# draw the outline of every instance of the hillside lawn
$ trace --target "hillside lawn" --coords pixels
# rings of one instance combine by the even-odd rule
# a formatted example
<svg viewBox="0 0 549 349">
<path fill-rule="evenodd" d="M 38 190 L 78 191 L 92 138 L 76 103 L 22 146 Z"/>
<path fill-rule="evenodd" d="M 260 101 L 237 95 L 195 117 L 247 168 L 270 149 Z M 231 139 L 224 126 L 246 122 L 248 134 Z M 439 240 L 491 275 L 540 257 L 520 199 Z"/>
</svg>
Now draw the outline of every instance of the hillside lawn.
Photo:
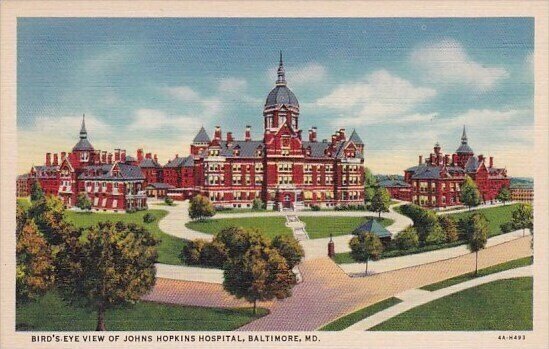
<svg viewBox="0 0 549 349">
<path fill-rule="evenodd" d="M 285 226 L 286 218 L 281 216 L 277 216 L 273 217 L 257 217 L 235 218 L 227 218 L 219 219 L 213 218 L 189 222 L 184 225 L 190 229 L 205 233 L 214 235 L 226 228 L 231 227 L 240 227 L 246 229 L 257 229 L 264 235 L 270 238 L 273 238 L 277 235 L 292 235 L 292 231 L 289 227 Z"/>
<path fill-rule="evenodd" d="M 513 260 L 499 264 L 489 267 L 477 270 L 479 271 L 476 277 L 473 272 L 472 272 L 448 279 L 435 283 L 421 287 L 421 289 L 429 291 L 433 291 L 448 287 L 453 285 L 474 279 L 480 277 L 500 272 L 511 269 L 527 266 L 533 264 L 533 256 Z"/>
<path fill-rule="evenodd" d="M 110 331 L 227 331 L 234 330 L 269 312 L 263 308 L 258 308 L 258 314 L 254 316 L 251 308 L 227 309 L 172 305 L 147 302 L 141 302 L 127 307 L 107 310 L 105 316 L 106 329 Z M 38 299 L 29 303 L 17 306 L 16 313 L 16 331 L 94 331 L 97 323 L 97 317 L 96 312 L 88 309 L 71 306 L 66 304 L 54 290 Z"/>
<path fill-rule="evenodd" d="M 66 219 L 78 227 L 85 228 L 97 224 L 98 222 L 109 221 L 115 222 L 120 221 L 126 223 L 134 223 L 138 225 L 143 226 L 149 230 L 153 235 L 161 240 L 157 247 L 158 253 L 158 262 L 166 264 L 177 265 L 183 264 L 179 256 L 183 247 L 186 245 L 186 240 L 175 237 L 162 232 L 158 226 L 159 220 L 168 214 L 166 210 L 151 209 L 144 211 L 140 211 L 133 213 L 111 213 L 89 212 L 79 212 L 67 210 L 65 212 Z M 150 223 L 143 223 L 143 217 L 146 213 L 150 213 L 155 216 L 155 220 Z"/>
<path fill-rule="evenodd" d="M 339 331 L 343 330 L 352 325 L 372 315 L 390 307 L 397 304 L 401 302 L 401 300 L 394 297 L 392 297 L 387 299 L 369 306 L 356 311 L 340 318 L 326 325 L 319 329 L 321 331 Z"/>
<path fill-rule="evenodd" d="M 409 310 L 390 319 L 369 330 L 373 331 L 522 331 L 533 330 L 533 277 L 527 277 L 519 278 L 500 280 L 477 286 L 433 301 Z"/>
<path fill-rule="evenodd" d="M 373 217 L 374 216 L 354 217 L 322 216 L 299 216 L 299 219 L 305 223 L 305 228 L 310 238 L 312 239 L 329 237 L 331 232 L 335 236 L 351 234 L 353 230 L 360 226 L 363 223 L 371 219 L 379 220 L 377 221 L 385 227 L 391 225 L 394 221 L 390 219 Z"/>
</svg>

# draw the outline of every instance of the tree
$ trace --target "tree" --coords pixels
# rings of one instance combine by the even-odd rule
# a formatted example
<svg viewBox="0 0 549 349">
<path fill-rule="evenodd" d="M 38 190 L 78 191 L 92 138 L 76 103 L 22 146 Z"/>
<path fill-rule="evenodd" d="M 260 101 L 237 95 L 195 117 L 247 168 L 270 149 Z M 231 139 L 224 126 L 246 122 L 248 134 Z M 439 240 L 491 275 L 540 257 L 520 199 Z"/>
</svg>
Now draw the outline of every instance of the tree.
<svg viewBox="0 0 549 349">
<path fill-rule="evenodd" d="M 43 294 L 50 289 L 54 281 L 54 273 L 53 258 L 51 248 L 38 229 L 33 219 L 29 219 L 23 210 L 18 206 L 16 217 L 17 222 L 16 235 L 16 301 L 19 303 L 33 299 L 37 296 Z"/>
<path fill-rule="evenodd" d="M 33 202 L 28 211 L 29 217 L 33 218 L 39 230 L 46 239 L 49 244 L 53 246 L 61 244 L 65 238 L 65 233 L 71 233 L 75 229 L 64 220 L 64 214 L 65 208 L 63 202 L 58 197 L 52 196 L 47 196 Z"/>
<path fill-rule="evenodd" d="M 156 246 L 158 242 L 148 230 L 135 224 L 103 222 L 87 229 L 86 239 L 82 241 L 73 239 L 62 245 L 57 257 L 57 285 L 64 299 L 71 303 L 81 304 L 97 310 L 97 331 L 106 331 L 105 320 L 105 311 L 110 308 L 136 302 L 154 286 L 156 270 L 154 264 L 157 259 L 157 253 Z"/>
<path fill-rule="evenodd" d="M 267 301 L 275 298 L 282 299 L 290 296 L 292 288 L 296 283 L 296 277 L 289 267 L 285 259 L 280 255 L 276 249 L 267 247 L 260 245 L 253 245 L 241 257 L 229 259 L 225 266 L 223 287 L 228 292 L 238 298 L 243 298 L 253 304 L 253 313 L 256 315 L 257 301 Z"/>
<path fill-rule="evenodd" d="M 86 193 L 84 192 L 82 192 L 78 194 L 76 202 L 76 207 L 80 208 L 82 210 L 91 210 L 92 206 L 92 203 L 90 199 Z"/>
<path fill-rule="evenodd" d="M 470 210 L 471 207 L 479 205 L 481 201 L 481 197 L 480 193 L 476 184 L 470 176 L 466 176 L 460 190 L 460 198 L 461 202 L 468 206 Z"/>
<path fill-rule="evenodd" d="M 371 201 L 370 207 L 373 212 L 378 212 L 381 218 L 381 212 L 389 212 L 390 201 L 391 201 L 390 195 L 387 189 L 378 187 L 374 191 L 374 195 Z"/>
<path fill-rule="evenodd" d="M 174 201 L 171 197 L 167 196 L 166 196 L 164 200 L 165 204 L 169 206 L 172 206 L 174 202 Z"/>
<path fill-rule="evenodd" d="M 446 237 L 446 241 L 449 242 L 454 242 L 458 240 L 459 236 L 456 221 L 451 217 L 447 215 L 440 215 L 438 218 L 439 223 Z"/>
<path fill-rule="evenodd" d="M 183 248 L 181 252 L 180 259 L 187 264 L 192 265 L 196 265 L 200 264 L 200 260 L 203 247 L 209 242 L 203 239 L 196 239 L 187 242 Z"/>
<path fill-rule="evenodd" d="M 213 205 L 207 197 L 201 195 L 197 195 L 190 200 L 189 215 L 191 219 L 197 219 L 201 220 L 207 217 L 211 217 L 215 215 L 215 209 Z"/>
<path fill-rule="evenodd" d="M 414 226 L 416 229 L 421 244 L 425 243 L 428 236 L 439 230 L 440 228 L 437 215 L 433 211 L 421 209 L 420 213 L 414 221 Z"/>
<path fill-rule="evenodd" d="M 374 196 L 375 190 L 378 186 L 377 180 L 369 168 L 365 167 L 364 170 L 364 198 L 365 202 L 370 202 Z"/>
<path fill-rule="evenodd" d="M 498 194 L 496 197 L 496 199 L 504 203 L 504 205 L 509 201 L 511 200 L 511 193 L 508 187 L 503 186 L 498 193 Z"/>
<path fill-rule="evenodd" d="M 365 274 L 367 275 L 368 271 L 368 262 L 370 259 L 375 260 L 379 259 L 383 250 L 383 246 L 381 241 L 377 235 L 373 233 L 369 232 L 362 232 L 355 236 L 351 239 L 349 243 L 351 250 L 350 254 L 353 259 L 359 262 L 365 262 L 366 264 Z"/>
<path fill-rule="evenodd" d="M 214 237 L 214 241 L 217 241 L 225 246 L 229 259 L 240 258 L 253 246 L 262 246 L 263 248 L 267 248 L 271 246 L 271 241 L 258 231 L 256 230 L 247 230 L 240 227 L 229 227 L 222 230 Z"/>
<path fill-rule="evenodd" d="M 525 229 L 533 230 L 533 210 L 532 205 L 528 204 L 520 204 L 518 208 L 512 212 L 512 222 L 515 229 L 523 229 L 523 237 L 525 234 Z"/>
<path fill-rule="evenodd" d="M 280 255 L 286 259 L 289 268 L 292 269 L 295 265 L 299 264 L 304 256 L 304 251 L 302 247 L 297 240 L 293 236 L 289 236 L 277 235 L 272 242 L 272 246 L 278 251 Z"/>
<path fill-rule="evenodd" d="M 425 240 L 425 245 L 436 245 L 444 243 L 446 240 L 446 235 L 443 231 L 440 225 L 436 224 L 426 237 Z"/>
<path fill-rule="evenodd" d="M 45 196 L 41 186 L 38 180 L 34 180 L 31 186 L 30 193 L 30 197 L 31 201 L 37 201 L 44 198 Z"/>
<path fill-rule="evenodd" d="M 262 210 L 266 207 L 265 206 L 262 200 L 258 198 L 255 198 L 252 203 L 252 209 L 255 210 Z"/>
<path fill-rule="evenodd" d="M 222 268 L 228 257 L 226 248 L 223 244 L 217 241 L 212 241 L 204 244 L 200 253 L 200 264 L 206 266 L 220 268 Z"/>
<path fill-rule="evenodd" d="M 475 213 L 470 216 L 467 220 L 467 233 L 468 247 L 470 251 L 475 253 L 475 277 L 478 273 L 478 253 L 480 250 L 485 248 L 487 242 L 488 228 L 488 224 L 486 218 L 480 213 Z"/>
<path fill-rule="evenodd" d="M 394 242 L 399 249 L 404 250 L 414 248 L 419 246 L 419 240 L 418 235 L 414 227 L 410 226 L 404 230 L 396 235 Z"/>
</svg>

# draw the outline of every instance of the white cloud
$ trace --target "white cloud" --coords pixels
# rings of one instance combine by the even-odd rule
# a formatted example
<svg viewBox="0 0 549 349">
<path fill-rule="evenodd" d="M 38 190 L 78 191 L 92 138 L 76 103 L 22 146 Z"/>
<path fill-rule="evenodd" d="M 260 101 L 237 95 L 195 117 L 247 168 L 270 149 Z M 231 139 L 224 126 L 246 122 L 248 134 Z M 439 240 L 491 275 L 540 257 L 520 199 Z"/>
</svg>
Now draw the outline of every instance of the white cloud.
<svg viewBox="0 0 549 349">
<path fill-rule="evenodd" d="M 172 87 L 167 87 L 163 89 L 171 96 L 175 98 L 185 102 L 189 102 L 196 101 L 200 99 L 200 95 L 195 91 L 191 88 L 187 86 L 176 86 Z"/>
<path fill-rule="evenodd" d="M 489 67 L 475 61 L 469 56 L 463 46 L 458 42 L 452 39 L 446 39 L 441 41 L 432 43 L 425 44 L 413 50 L 410 56 L 411 64 L 418 68 L 427 81 L 435 83 L 448 84 L 461 84 L 465 85 L 469 88 L 480 91 L 490 90 L 501 80 L 509 77 L 509 73 L 502 67 Z"/>
<path fill-rule="evenodd" d="M 224 78 L 219 81 L 218 85 L 218 89 L 220 93 L 230 93 L 239 92 L 245 90 L 247 86 L 247 81 L 242 78 L 238 78 L 230 77 L 228 78 Z"/>
<path fill-rule="evenodd" d="M 135 119 L 130 125 L 130 130 L 141 130 L 145 131 L 150 130 L 157 130 L 167 128 L 171 128 L 183 130 L 188 129 L 196 130 L 201 124 L 201 118 L 198 118 L 186 116 L 176 116 L 170 117 L 163 111 L 152 109 L 139 109 L 135 111 Z"/>
<path fill-rule="evenodd" d="M 319 99 L 314 103 L 316 107 L 333 109 L 340 112 L 341 117 L 333 122 L 345 125 L 358 125 L 382 123 L 400 123 L 401 118 L 405 117 L 406 121 L 401 122 L 428 119 L 434 117 L 435 113 L 423 114 L 412 113 L 413 109 L 435 96 L 436 92 L 434 89 L 414 86 L 412 83 L 385 70 L 379 70 L 368 75 L 361 80 L 339 86 L 329 94 Z"/>
</svg>

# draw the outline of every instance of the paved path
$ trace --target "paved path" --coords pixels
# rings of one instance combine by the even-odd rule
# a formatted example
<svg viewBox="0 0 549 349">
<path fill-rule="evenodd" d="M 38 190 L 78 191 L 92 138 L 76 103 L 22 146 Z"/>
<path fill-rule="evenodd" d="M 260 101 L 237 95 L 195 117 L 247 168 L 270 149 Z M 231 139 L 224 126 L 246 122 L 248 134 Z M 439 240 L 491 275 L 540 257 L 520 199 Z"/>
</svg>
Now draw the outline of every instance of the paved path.
<svg viewBox="0 0 549 349">
<path fill-rule="evenodd" d="M 483 284 L 498 280 L 530 276 L 532 275 L 532 266 L 528 266 L 504 271 L 477 278 L 435 291 L 431 292 L 419 289 L 413 289 L 395 295 L 395 297 L 401 299 L 403 302 L 388 308 L 350 326 L 344 331 L 362 331 L 367 330 L 392 318 L 415 307 L 428 303 L 440 298 Z"/>
<path fill-rule="evenodd" d="M 372 261 L 368 262 L 368 274 L 374 274 L 405 268 L 455 257 L 471 253 L 465 244 L 459 246 L 421 253 Z M 523 232 L 521 230 L 499 235 L 488 239 L 487 243 L 487 247 L 492 246 L 523 237 Z M 365 268 L 364 263 L 350 263 L 348 264 L 340 264 L 340 266 L 348 275 L 363 275 Z"/>
<path fill-rule="evenodd" d="M 159 228 L 167 234 L 180 238 L 189 240 L 200 239 L 204 239 L 210 242 L 213 238 L 213 235 L 200 232 L 190 229 L 184 225 L 190 221 L 190 219 L 188 215 L 189 201 L 178 201 L 175 206 L 168 206 L 166 205 L 162 206 L 151 203 L 150 208 L 160 209 L 168 211 L 168 213 L 164 218 L 159 221 Z"/>
<path fill-rule="evenodd" d="M 302 241 L 310 239 L 305 229 L 305 224 L 301 221 L 297 215 L 291 214 L 287 214 L 286 217 L 286 226 L 287 226 L 292 229 L 293 235 L 298 241 Z"/>
<path fill-rule="evenodd" d="M 254 331 L 301 331 L 314 330 L 342 316 L 410 289 L 415 289 L 426 285 L 470 272 L 474 268 L 475 258 L 474 254 L 470 254 L 451 259 L 375 275 L 363 278 L 350 278 L 334 263 L 328 258 L 321 258 L 303 261 L 300 266 L 304 278 L 304 282 L 294 287 L 292 297 L 273 304 L 270 314 L 244 326 L 239 330 Z M 531 255 L 530 238 L 525 237 L 482 250 L 479 254 L 479 268 L 483 268 Z"/>
<path fill-rule="evenodd" d="M 156 278 L 161 278 L 179 280 L 213 283 L 218 284 L 223 284 L 223 270 L 212 268 L 195 267 L 180 265 L 171 265 L 156 263 Z"/>
</svg>

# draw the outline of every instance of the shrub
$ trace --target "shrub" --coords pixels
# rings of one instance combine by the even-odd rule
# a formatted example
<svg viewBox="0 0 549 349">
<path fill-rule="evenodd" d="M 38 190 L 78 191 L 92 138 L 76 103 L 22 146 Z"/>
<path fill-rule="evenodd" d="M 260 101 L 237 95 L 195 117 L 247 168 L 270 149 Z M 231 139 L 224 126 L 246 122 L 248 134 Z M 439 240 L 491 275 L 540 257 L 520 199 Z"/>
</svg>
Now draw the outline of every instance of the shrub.
<svg viewBox="0 0 549 349">
<path fill-rule="evenodd" d="M 508 233 L 514 230 L 514 226 L 512 222 L 506 222 L 502 224 L 501 223 L 500 228 L 501 232 L 505 234 L 506 233 Z"/>
<path fill-rule="evenodd" d="M 419 243 L 419 239 L 416 230 L 411 226 L 396 235 L 394 242 L 398 249 L 405 250 L 413 248 L 418 247 Z"/>
<path fill-rule="evenodd" d="M 222 268 L 224 264 L 227 260 L 228 256 L 226 249 L 222 243 L 216 241 L 212 241 L 214 242 L 205 243 L 202 248 L 200 252 L 200 264 L 206 266 L 214 267 L 218 268 Z"/>
<path fill-rule="evenodd" d="M 425 241 L 425 245 L 436 245 L 444 243 L 446 240 L 446 236 L 440 227 L 441 226 L 438 226 L 435 228 L 426 236 Z"/>
<path fill-rule="evenodd" d="M 287 236 L 277 235 L 272 241 L 272 246 L 277 249 L 280 255 L 284 257 L 290 269 L 292 269 L 295 265 L 299 264 L 301 260 L 304 256 L 304 251 L 302 247 L 297 240 L 292 236 Z"/>
<path fill-rule="evenodd" d="M 255 198 L 252 203 L 252 209 L 255 210 L 261 210 L 265 209 L 265 205 L 263 201 L 261 199 L 257 198 Z"/>
<path fill-rule="evenodd" d="M 311 210 L 314 211 L 320 211 L 321 209 L 319 205 L 311 205 Z"/>
<path fill-rule="evenodd" d="M 204 246 L 207 242 L 202 239 L 198 239 L 193 241 L 190 241 L 183 247 L 180 258 L 187 264 L 192 265 L 196 265 L 200 264 L 201 260 L 201 253 Z"/>
<path fill-rule="evenodd" d="M 133 207 L 131 208 L 126 209 L 126 213 L 135 213 L 137 211 L 136 208 Z"/>
<path fill-rule="evenodd" d="M 455 221 L 452 217 L 446 215 L 442 215 L 438 217 L 439 221 L 439 223 L 444 232 L 446 236 L 446 241 L 449 242 L 453 242 L 458 240 L 459 236 L 456 222 Z"/>
<path fill-rule="evenodd" d="M 150 223 L 154 221 L 155 221 L 156 217 L 153 214 L 149 212 L 150 213 L 146 213 L 143 217 L 143 222 L 146 223 Z"/>
<path fill-rule="evenodd" d="M 166 196 L 164 200 L 164 203 L 170 206 L 172 206 L 174 202 L 174 200 L 170 197 Z"/>
</svg>

